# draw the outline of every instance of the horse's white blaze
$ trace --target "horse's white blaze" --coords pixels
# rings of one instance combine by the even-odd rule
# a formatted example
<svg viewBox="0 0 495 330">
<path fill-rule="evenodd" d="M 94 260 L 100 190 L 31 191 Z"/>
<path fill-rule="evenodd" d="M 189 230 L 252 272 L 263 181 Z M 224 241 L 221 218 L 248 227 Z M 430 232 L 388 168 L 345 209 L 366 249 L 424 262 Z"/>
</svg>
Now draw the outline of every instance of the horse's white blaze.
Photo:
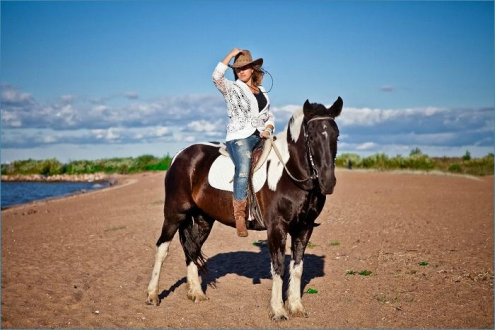
<svg viewBox="0 0 495 330">
<path fill-rule="evenodd" d="M 324 132 L 323 130 L 322 135 L 325 136 L 326 139 L 328 139 L 328 134 L 325 130 Z"/>
<path fill-rule="evenodd" d="M 283 280 L 280 275 L 276 274 L 273 269 L 273 263 L 271 268 L 272 276 L 272 285 L 271 306 L 271 310 L 274 317 L 286 316 L 286 314 L 283 303 L 282 290 Z"/>
<path fill-rule="evenodd" d="M 154 269 L 153 267 L 152 276 L 148 288 L 148 294 L 150 295 L 158 293 L 158 287 L 161 268 L 164 261 L 168 253 L 170 241 L 162 243 L 156 250 Z"/>
<path fill-rule="evenodd" d="M 188 294 L 190 296 L 195 297 L 198 295 L 204 295 L 204 294 L 201 287 L 200 280 L 199 282 L 198 268 L 194 262 L 191 262 L 187 267 L 187 282 L 189 287 Z"/>
<path fill-rule="evenodd" d="M 303 260 L 296 266 L 294 266 L 294 259 L 290 263 L 290 275 L 288 291 L 288 306 L 290 311 L 293 312 L 297 310 L 302 310 L 301 295 L 300 296 L 301 281 L 303 270 Z"/>
</svg>

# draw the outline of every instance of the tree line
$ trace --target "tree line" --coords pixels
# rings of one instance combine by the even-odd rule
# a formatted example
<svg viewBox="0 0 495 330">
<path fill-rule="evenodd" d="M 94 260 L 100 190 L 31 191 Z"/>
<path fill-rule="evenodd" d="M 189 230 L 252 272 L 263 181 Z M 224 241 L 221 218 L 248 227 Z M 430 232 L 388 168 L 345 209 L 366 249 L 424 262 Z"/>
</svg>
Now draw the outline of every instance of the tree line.
<svg viewBox="0 0 495 330">
<path fill-rule="evenodd" d="M 421 152 L 420 148 L 414 148 L 408 157 L 399 155 L 391 157 L 383 153 L 379 153 L 364 157 L 351 153 L 343 153 L 336 158 L 336 166 L 344 168 L 357 169 L 398 170 L 417 170 L 430 171 L 435 170 L 460 174 L 467 174 L 479 176 L 493 175 L 494 169 L 494 154 L 491 153 L 481 158 L 472 158 L 468 150 L 463 157 L 431 157 Z M 111 173 L 127 174 L 150 171 L 166 171 L 171 164 L 171 158 L 168 154 L 163 157 L 156 157 L 152 155 L 143 155 L 138 157 L 114 158 L 94 160 L 80 160 L 63 163 L 54 158 L 42 160 L 35 160 L 31 159 L 14 161 L 8 164 L 1 164 L 1 175 L 23 175 L 40 174 L 45 176 L 65 174 L 74 174 Z"/>
</svg>

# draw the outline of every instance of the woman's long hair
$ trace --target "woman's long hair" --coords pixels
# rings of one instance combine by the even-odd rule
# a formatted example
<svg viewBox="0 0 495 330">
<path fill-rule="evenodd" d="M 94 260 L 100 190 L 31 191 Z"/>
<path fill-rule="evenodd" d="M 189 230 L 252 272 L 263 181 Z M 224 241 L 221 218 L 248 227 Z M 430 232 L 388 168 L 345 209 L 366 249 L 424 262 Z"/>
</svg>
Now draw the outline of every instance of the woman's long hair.
<svg viewBox="0 0 495 330">
<path fill-rule="evenodd" d="M 253 65 L 253 71 L 254 69 L 252 76 L 253 84 L 256 86 L 258 86 L 262 84 L 263 76 L 264 76 L 264 72 L 261 68 L 261 65 Z"/>
<path fill-rule="evenodd" d="M 251 66 L 254 71 L 253 70 L 252 78 L 253 84 L 254 86 L 258 86 L 262 84 L 263 76 L 264 76 L 264 72 L 262 69 L 261 65 L 257 64 L 259 65 L 253 65 Z M 235 80 L 239 79 L 235 71 L 235 69 L 233 69 L 234 76 Z"/>
</svg>

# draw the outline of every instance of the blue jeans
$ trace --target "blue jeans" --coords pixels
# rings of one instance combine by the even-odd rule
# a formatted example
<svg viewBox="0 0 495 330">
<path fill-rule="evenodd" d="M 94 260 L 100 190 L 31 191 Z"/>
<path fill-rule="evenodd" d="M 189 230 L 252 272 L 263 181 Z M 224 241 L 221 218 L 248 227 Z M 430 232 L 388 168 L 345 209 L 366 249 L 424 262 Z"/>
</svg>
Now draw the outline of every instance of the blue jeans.
<svg viewBox="0 0 495 330">
<path fill-rule="evenodd" d="M 251 164 L 251 156 L 254 148 L 261 138 L 256 135 L 252 135 L 244 139 L 232 140 L 226 142 L 226 147 L 229 154 L 235 165 L 235 173 L 233 182 L 234 198 L 239 201 L 247 197 L 247 189 Z"/>
</svg>

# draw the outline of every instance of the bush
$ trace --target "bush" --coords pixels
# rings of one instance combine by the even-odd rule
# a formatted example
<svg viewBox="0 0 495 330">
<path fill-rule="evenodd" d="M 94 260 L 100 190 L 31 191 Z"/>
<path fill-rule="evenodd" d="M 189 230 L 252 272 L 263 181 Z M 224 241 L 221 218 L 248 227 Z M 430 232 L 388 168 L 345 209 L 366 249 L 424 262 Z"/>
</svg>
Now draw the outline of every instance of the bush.
<svg viewBox="0 0 495 330">
<path fill-rule="evenodd" d="M 410 153 L 410 156 L 419 155 L 423 154 L 422 153 L 421 150 L 417 147 L 413 149 L 412 149 Z"/>
<path fill-rule="evenodd" d="M 353 167 L 355 166 L 359 167 L 361 160 L 360 156 L 356 154 L 350 153 L 345 153 L 337 157 L 335 162 L 336 166 L 343 167 L 347 167 L 350 160 L 352 163 Z"/>
<path fill-rule="evenodd" d="M 462 169 L 460 165 L 456 163 L 453 164 L 447 169 L 451 172 L 455 172 L 459 173 L 462 172 Z"/>
</svg>

